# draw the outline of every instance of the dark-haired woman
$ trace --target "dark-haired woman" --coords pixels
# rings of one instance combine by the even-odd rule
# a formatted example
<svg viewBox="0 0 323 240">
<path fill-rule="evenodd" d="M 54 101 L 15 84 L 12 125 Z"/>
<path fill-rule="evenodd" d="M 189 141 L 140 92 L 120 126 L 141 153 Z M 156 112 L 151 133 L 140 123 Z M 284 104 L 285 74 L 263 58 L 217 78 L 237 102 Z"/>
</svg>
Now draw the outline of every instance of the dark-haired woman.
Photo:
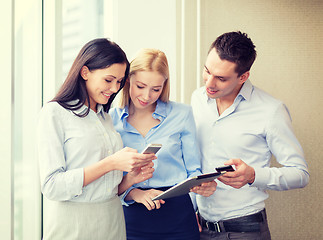
<svg viewBox="0 0 323 240">
<path fill-rule="evenodd" d="M 129 148 L 122 149 L 123 145 L 119 134 L 115 131 L 110 117 L 107 112 L 115 96 L 123 86 L 129 70 L 129 63 L 123 50 L 116 44 L 106 39 L 95 39 L 85 45 L 76 58 L 64 83 L 55 98 L 44 106 L 40 113 L 38 132 L 38 145 L 41 188 L 44 197 L 44 239 L 105 239 L 122 240 L 126 238 L 123 212 L 118 196 L 126 190 L 129 186 L 152 177 L 152 160 L 157 157 L 152 154 L 139 154 L 136 150 Z M 122 171 L 130 171 L 130 175 L 123 178 Z"/>
</svg>

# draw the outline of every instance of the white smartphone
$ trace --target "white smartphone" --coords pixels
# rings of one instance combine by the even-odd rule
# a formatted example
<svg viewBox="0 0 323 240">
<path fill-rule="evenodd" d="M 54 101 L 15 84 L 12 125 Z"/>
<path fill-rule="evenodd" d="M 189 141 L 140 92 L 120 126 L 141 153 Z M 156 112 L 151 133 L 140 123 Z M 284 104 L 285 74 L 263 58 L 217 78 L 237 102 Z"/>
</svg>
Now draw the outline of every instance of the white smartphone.
<svg viewBox="0 0 323 240">
<path fill-rule="evenodd" d="M 162 146 L 162 144 L 156 144 L 150 143 L 152 144 L 148 144 L 142 152 L 143 154 L 152 153 L 156 154 L 160 149 Z"/>
</svg>

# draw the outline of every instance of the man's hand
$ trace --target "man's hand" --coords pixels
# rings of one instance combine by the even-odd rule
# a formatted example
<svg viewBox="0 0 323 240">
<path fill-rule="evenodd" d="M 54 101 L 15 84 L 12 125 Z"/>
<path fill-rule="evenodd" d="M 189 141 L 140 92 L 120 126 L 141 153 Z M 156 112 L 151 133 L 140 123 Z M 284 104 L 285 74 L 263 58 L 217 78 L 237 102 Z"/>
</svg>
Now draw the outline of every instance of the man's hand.
<svg viewBox="0 0 323 240">
<path fill-rule="evenodd" d="M 222 182 L 227 185 L 231 186 L 238 189 L 249 183 L 253 183 L 255 179 L 255 173 L 254 168 L 251 167 L 244 162 L 240 159 L 231 159 L 223 164 L 228 165 L 235 165 L 236 169 L 236 171 L 232 172 L 228 172 L 218 178 L 218 180 Z"/>
</svg>

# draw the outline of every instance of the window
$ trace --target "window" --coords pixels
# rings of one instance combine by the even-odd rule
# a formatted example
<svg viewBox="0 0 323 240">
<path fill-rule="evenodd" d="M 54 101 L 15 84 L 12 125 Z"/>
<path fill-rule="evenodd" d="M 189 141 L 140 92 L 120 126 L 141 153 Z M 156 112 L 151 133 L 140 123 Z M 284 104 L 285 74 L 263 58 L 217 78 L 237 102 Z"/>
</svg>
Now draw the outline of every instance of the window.
<svg viewBox="0 0 323 240">
<path fill-rule="evenodd" d="M 21 1 L 15 1 L 13 12 L 14 18 L 13 59 L 13 70 L 14 79 L 11 88 L 12 94 L 11 122 L 12 126 L 11 130 L 12 148 L 11 162 L 13 170 L 13 191 L 12 195 L 13 199 L 13 231 L 14 239 L 40 239 L 41 222 L 41 197 L 39 187 L 39 181 L 37 165 L 37 154 L 35 146 L 36 137 L 37 115 L 41 106 L 42 62 L 42 56 L 41 52 L 42 48 L 42 13 L 42 7 L 39 1 Z"/>
<path fill-rule="evenodd" d="M 6 232 L 13 239 L 41 239 L 41 231 L 42 200 L 40 192 L 36 143 L 36 134 L 38 114 L 42 104 L 52 98 L 64 80 L 73 61 L 81 47 L 90 39 L 102 36 L 103 0 L 91 1 L 82 0 L 54 1 L 43 1 L 27 0 L 16 0 L 14 4 L 8 3 L 8 8 L 12 7 L 12 17 L 14 25 L 9 31 L 14 31 L 12 38 L 9 32 L 8 40 L 12 43 L 13 51 L 12 60 L 12 84 L 7 84 L 8 100 L 12 100 L 11 109 L 7 111 L 10 118 L 6 123 L 9 129 L 5 132 L 8 140 L 13 139 L 9 145 L 13 150 L 8 149 L 6 156 L 7 168 L 12 170 L 12 177 L 9 173 L 8 179 L 12 180 L 11 203 L 8 203 L 13 210 L 6 212 L 13 220 L 5 225 L 12 229 Z M 3 221 L 8 221 L 8 218 Z"/>
</svg>

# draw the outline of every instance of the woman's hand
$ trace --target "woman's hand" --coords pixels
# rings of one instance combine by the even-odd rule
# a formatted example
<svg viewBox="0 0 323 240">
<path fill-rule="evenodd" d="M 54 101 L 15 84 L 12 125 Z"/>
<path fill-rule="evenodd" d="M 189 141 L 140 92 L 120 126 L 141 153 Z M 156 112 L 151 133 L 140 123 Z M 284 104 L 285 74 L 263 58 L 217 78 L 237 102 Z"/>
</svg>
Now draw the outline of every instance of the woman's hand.
<svg viewBox="0 0 323 240">
<path fill-rule="evenodd" d="M 207 197 L 211 196 L 215 191 L 216 189 L 217 183 L 215 181 L 211 181 L 209 182 L 205 182 L 198 186 L 193 187 L 190 191 L 201 195 Z"/>
<path fill-rule="evenodd" d="M 141 203 L 145 205 L 148 210 L 157 209 L 158 209 L 162 206 L 160 205 L 165 203 L 165 201 L 163 200 L 158 200 L 152 201 L 152 198 L 162 193 L 162 191 L 153 189 L 145 190 L 138 189 L 134 188 L 136 189 L 131 190 L 128 195 L 127 194 L 126 200 L 130 200 L 131 199 L 139 203 Z"/>
<path fill-rule="evenodd" d="M 118 194 L 120 195 L 129 188 L 133 185 L 140 182 L 144 181 L 152 177 L 153 175 L 154 170 L 153 167 L 154 163 L 150 162 L 148 164 L 140 168 L 136 168 L 132 171 L 123 176 L 122 182 L 119 184 L 118 189 Z"/>
<path fill-rule="evenodd" d="M 115 170 L 125 171 L 129 172 L 134 171 L 140 171 L 138 170 L 146 166 L 151 166 L 153 160 L 157 158 L 154 154 L 141 154 L 137 152 L 138 151 L 127 147 L 101 160 L 94 164 L 88 166 L 84 168 L 84 175 L 83 186 L 85 186 L 99 178 L 108 172 Z M 129 187 L 126 180 L 125 184 L 119 188 L 118 192 L 119 194 L 126 190 Z M 144 168 L 144 175 L 142 179 L 149 176 L 151 170 Z M 138 178 L 134 178 L 138 181 L 141 180 Z"/>
<path fill-rule="evenodd" d="M 103 159 L 111 164 L 112 164 L 114 170 L 126 171 L 127 172 L 138 171 L 137 169 L 143 167 L 152 162 L 152 160 L 156 159 L 157 157 L 153 154 L 142 154 L 137 152 L 137 150 L 127 147 L 126 147 L 111 155 Z"/>
<path fill-rule="evenodd" d="M 134 169 L 134 170 L 130 172 L 125 176 L 129 179 L 127 179 L 131 184 L 132 185 L 139 183 L 151 178 L 153 176 L 154 168 L 153 169 L 154 164 L 153 162 L 149 162 L 148 164 L 140 168 L 139 167 Z"/>
</svg>

